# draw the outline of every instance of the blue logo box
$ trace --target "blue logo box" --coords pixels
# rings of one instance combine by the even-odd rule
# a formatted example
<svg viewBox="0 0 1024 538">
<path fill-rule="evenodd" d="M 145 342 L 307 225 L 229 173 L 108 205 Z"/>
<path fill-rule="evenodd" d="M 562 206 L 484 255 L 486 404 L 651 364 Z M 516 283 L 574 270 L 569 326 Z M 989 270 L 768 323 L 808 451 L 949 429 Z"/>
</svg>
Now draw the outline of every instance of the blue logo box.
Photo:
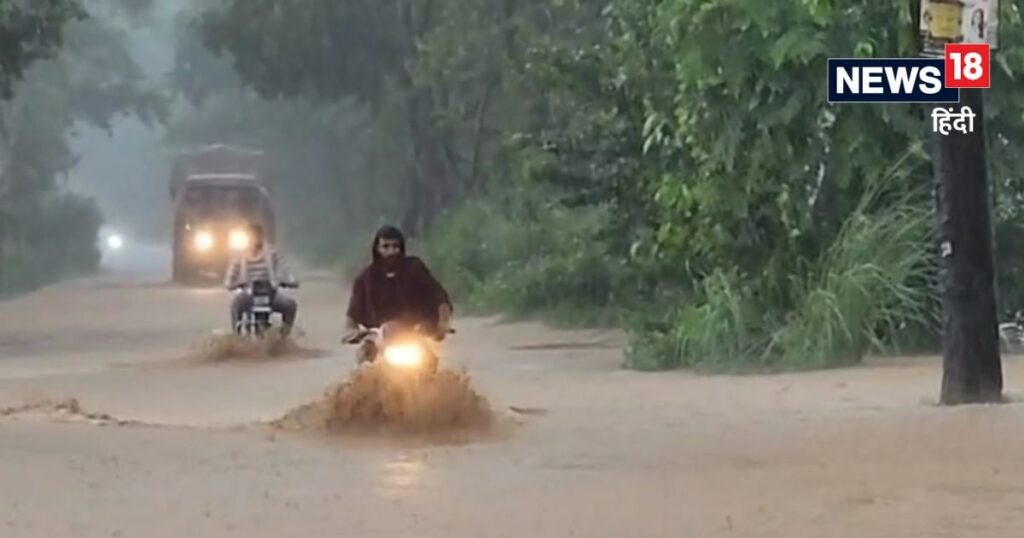
<svg viewBox="0 0 1024 538">
<path fill-rule="evenodd" d="M 959 88 L 945 88 L 945 59 L 939 58 L 829 58 L 828 63 L 828 103 L 852 102 L 857 103 L 956 103 L 960 101 Z"/>
</svg>

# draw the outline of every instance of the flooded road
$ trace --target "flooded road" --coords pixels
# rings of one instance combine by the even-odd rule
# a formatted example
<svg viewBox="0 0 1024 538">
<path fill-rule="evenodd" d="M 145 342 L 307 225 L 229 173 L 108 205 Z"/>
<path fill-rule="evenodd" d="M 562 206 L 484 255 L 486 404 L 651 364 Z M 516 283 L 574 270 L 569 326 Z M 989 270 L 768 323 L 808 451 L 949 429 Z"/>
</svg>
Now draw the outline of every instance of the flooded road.
<svg viewBox="0 0 1024 538">
<path fill-rule="evenodd" d="M 210 331 L 227 327 L 227 292 L 176 288 L 132 270 L 64 284 L 0 304 L 0 409 L 48 399 L 75 398 L 85 412 L 113 417 L 113 423 L 54 413 L 16 413 L 0 418 L 0 535 L 7 537 L 317 537 L 321 536 L 556 537 L 865 537 L 1020 536 L 1024 521 L 1024 406 L 940 408 L 925 403 L 936 396 L 940 371 L 937 359 L 891 361 L 851 370 L 758 377 L 703 377 L 682 373 L 644 374 L 620 370 L 622 335 L 590 331 L 562 333 L 531 324 L 501 325 L 486 319 L 457 319 L 458 334 L 446 344 L 446 361 L 469 370 L 475 387 L 499 413 L 515 418 L 515 427 L 502 436 L 458 444 L 384 437 L 329 437 L 273 432 L 262 424 L 316 399 L 330 385 L 345 378 L 353 363 L 351 350 L 337 344 L 348 290 L 327 276 L 308 278 L 297 292 L 304 345 L 323 352 L 316 358 L 208 364 L 187 360 Z M 1016 391 L 1022 370 L 1017 357 L 1006 358 L 1008 392 Z"/>
</svg>

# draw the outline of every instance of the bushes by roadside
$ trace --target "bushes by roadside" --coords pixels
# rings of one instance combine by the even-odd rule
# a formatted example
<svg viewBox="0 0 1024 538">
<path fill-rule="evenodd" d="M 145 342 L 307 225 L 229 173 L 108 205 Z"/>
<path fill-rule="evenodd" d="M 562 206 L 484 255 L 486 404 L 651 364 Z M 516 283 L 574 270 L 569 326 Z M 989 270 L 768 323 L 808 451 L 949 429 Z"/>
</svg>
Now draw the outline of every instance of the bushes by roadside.
<svg viewBox="0 0 1024 538">
<path fill-rule="evenodd" d="M 852 365 L 867 354 L 899 351 L 901 345 L 913 345 L 934 338 L 939 304 L 935 292 L 935 255 L 932 249 L 930 208 L 922 197 L 902 196 L 878 206 L 878 191 L 869 193 L 826 252 L 803 270 L 796 263 L 788 289 L 780 290 L 793 306 L 785 310 L 757 298 L 769 295 L 757 279 L 743 279 L 733 271 L 717 270 L 702 282 L 696 303 L 677 309 L 667 329 L 635 332 L 626 365 L 645 370 L 681 367 L 720 371 L 755 370 L 797 370 Z"/>
<path fill-rule="evenodd" d="M 101 255 L 97 245 L 97 233 L 103 221 L 99 208 L 92 200 L 68 192 L 56 192 L 44 196 L 36 202 L 10 209 L 7 217 L 2 248 L 0 252 L 0 296 L 34 290 L 64 278 L 91 273 L 97 269 Z"/>
<path fill-rule="evenodd" d="M 735 268 L 720 267 L 694 283 L 662 276 L 646 287 L 640 283 L 651 280 L 639 260 L 613 256 L 603 234 L 610 219 L 606 208 L 577 208 L 494 199 L 476 200 L 449 215 L 431 237 L 426 249 L 433 266 L 460 303 L 473 312 L 504 312 L 520 317 L 533 315 L 565 325 L 625 324 L 633 335 L 625 366 L 646 371 L 680 367 L 714 371 L 791 370 L 834 367 L 856 363 L 866 354 L 891 352 L 935 341 L 938 308 L 930 203 L 920 191 L 904 192 L 890 184 L 869 189 L 828 246 L 815 259 L 791 259 L 788 279 L 781 285 L 764 275 L 743 275 Z"/>
<path fill-rule="evenodd" d="M 452 212 L 435 228 L 425 245 L 426 257 L 464 312 L 481 313 L 499 312 L 514 317 L 538 316 L 558 325 L 608 325 L 618 323 L 630 297 L 632 275 L 626 260 L 611 254 L 603 237 L 609 224 L 609 209 L 598 206 L 571 208 L 543 196 L 535 196 L 527 200 L 512 195 L 475 200 Z"/>
</svg>

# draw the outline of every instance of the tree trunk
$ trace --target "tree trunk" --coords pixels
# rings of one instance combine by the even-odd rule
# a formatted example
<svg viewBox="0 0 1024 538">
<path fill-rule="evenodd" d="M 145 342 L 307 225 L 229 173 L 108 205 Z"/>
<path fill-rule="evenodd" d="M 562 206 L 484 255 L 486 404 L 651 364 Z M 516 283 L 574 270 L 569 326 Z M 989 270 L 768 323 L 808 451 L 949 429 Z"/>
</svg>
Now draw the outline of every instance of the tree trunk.
<svg viewBox="0 0 1024 538">
<path fill-rule="evenodd" d="M 940 402 L 945 405 L 970 403 L 997 402 L 1002 399 L 1003 378 L 1001 365 L 994 280 L 993 240 L 985 142 L 982 90 L 961 89 L 961 105 L 969 106 L 976 113 L 974 133 L 965 134 L 954 131 L 945 136 L 938 134 L 936 161 L 936 198 L 941 256 L 941 279 L 943 302 L 943 373 Z"/>
<path fill-rule="evenodd" d="M 6 286 L 6 277 L 4 269 L 6 254 L 5 246 L 7 239 L 6 227 L 7 225 L 7 216 L 4 211 L 2 201 L 0 201 L 0 294 L 1 296 Z"/>
<path fill-rule="evenodd" d="M 458 174 L 454 168 L 456 164 L 449 157 L 442 134 L 435 124 L 433 117 L 434 111 L 429 93 L 422 91 L 413 91 L 407 101 L 408 126 L 411 138 L 414 172 L 411 203 L 404 220 L 411 224 L 406 225 L 409 234 L 414 236 L 426 231 L 449 202 L 450 194 L 454 192 L 452 183 Z"/>
<path fill-rule="evenodd" d="M 414 172 L 410 189 L 410 199 L 403 215 L 401 227 L 408 236 L 413 237 L 418 236 L 422 228 L 423 214 L 427 212 L 424 207 L 428 200 L 427 193 L 423 187 L 417 172 Z"/>
<path fill-rule="evenodd" d="M 489 111 L 493 95 L 501 79 L 492 74 L 486 85 L 478 107 L 475 121 L 474 144 L 470 164 L 470 173 L 466 189 L 471 193 L 477 193 L 484 185 L 480 168 L 483 148 L 486 135 L 484 131 L 485 124 Z"/>
<path fill-rule="evenodd" d="M 7 114 L 5 110 L 0 109 L 0 294 L 4 290 L 7 284 L 4 268 L 6 257 L 6 247 L 10 234 L 9 229 L 13 221 L 13 216 L 9 213 L 8 192 L 10 183 L 8 171 L 9 155 L 10 155 L 9 144 L 10 137 L 7 128 Z"/>
</svg>

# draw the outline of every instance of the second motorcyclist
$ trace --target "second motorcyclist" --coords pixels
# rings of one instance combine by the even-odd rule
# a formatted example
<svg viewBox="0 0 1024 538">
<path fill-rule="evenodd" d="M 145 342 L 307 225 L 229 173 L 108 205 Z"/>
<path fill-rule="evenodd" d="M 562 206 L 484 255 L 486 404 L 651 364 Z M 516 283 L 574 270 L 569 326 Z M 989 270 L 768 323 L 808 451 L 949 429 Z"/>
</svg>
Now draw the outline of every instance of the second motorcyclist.
<svg viewBox="0 0 1024 538">
<path fill-rule="evenodd" d="M 277 291 L 282 287 L 297 287 L 298 283 L 287 266 L 283 257 L 274 247 L 266 241 L 263 228 L 258 224 L 251 224 L 249 228 L 250 244 L 248 251 L 233 260 L 226 273 L 225 285 L 230 290 L 243 289 L 233 298 L 230 309 L 232 327 L 237 327 L 242 314 L 253 307 L 253 297 L 246 292 L 245 288 L 255 282 L 262 281 L 269 282 L 275 291 L 271 304 L 273 310 L 281 314 L 283 323 L 282 334 L 289 335 L 297 317 L 298 306 L 295 300 L 288 297 Z"/>
</svg>

